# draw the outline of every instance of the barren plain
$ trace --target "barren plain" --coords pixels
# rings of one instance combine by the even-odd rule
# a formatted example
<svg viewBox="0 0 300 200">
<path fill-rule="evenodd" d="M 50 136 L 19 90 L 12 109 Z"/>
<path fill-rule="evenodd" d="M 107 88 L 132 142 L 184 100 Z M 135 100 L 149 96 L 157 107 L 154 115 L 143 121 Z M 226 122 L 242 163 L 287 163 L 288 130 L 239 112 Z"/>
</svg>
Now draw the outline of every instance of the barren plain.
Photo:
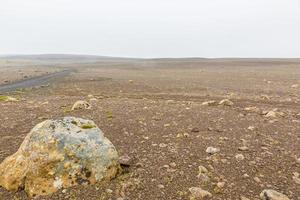
<svg viewBox="0 0 300 200">
<path fill-rule="evenodd" d="M 104 200 L 108 199 L 129 200 L 141 199 L 156 200 L 191 199 L 190 187 L 200 187 L 212 194 L 210 199 L 221 200 L 260 199 L 259 194 L 265 189 L 273 189 L 286 195 L 292 200 L 300 200 L 300 59 L 211 59 L 193 58 L 171 59 L 115 59 L 101 58 L 90 61 L 86 58 L 80 62 L 68 58 L 67 62 L 38 61 L 32 58 L 19 60 L 0 58 L 0 86 L 64 70 L 70 70 L 70 73 L 52 80 L 47 85 L 39 84 L 33 87 L 6 92 L 2 94 L 14 97 L 18 101 L 0 101 L 0 162 L 16 151 L 26 135 L 36 124 L 44 120 L 68 116 L 72 116 L 90 119 L 96 123 L 115 146 L 121 156 L 128 155 L 129 163 L 118 177 L 108 183 L 96 185 L 77 186 L 40 199 L 53 199 Z M 6 200 L 15 199 L 28 199 L 24 191 L 10 192 L 0 187 L 0 199 Z M 71 106 L 78 100 L 87 100 L 93 107 L 89 110 L 71 111 Z M 218 104 L 222 99 L 228 99 L 233 105 Z M 207 147 L 218 149 L 217 153 L 208 153 Z M 208 171 L 201 175 L 203 167 Z"/>
</svg>

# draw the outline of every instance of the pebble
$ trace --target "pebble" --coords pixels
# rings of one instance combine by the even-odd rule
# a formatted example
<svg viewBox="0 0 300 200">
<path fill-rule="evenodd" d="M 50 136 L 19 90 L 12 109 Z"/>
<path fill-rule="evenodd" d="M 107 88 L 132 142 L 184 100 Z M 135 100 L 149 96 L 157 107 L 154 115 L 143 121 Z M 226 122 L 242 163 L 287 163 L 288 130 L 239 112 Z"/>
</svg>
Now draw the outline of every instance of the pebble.
<svg viewBox="0 0 300 200">
<path fill-rule="evenodd" d="M 248 130 L 254 131 L 256 128 L 254 126 L 250 126 L 249 125 Z"/>
<path fill-rule="evenodd" d="M 251 200 L 249 198 L 242 196 L 241 196 L 240 200 Z"/>
<path fill-rule="evenodd" d="M 160 148 L 164 148 L 168 146 L 167 145 L 163 143 L 160 143 L 159 146 Z"/>
<path fill-rule="evenodd" d="M 243 154 L 237 154 L 235 157 L 237 161 L 241 161 L 245 159 L 245 158 Z"/>
<path fill-rule="evenodd" d="M 263 190 L 260 195 L 260 198 L 263 200 L 290 200 L 287 196 L 274 190 L 270 189 L 265 189 L 267 190 Z"/>
<path fill-rule="evenodd" d="M 176 163 L 174 162 L 173 162 L 169 164 L 172 168 L 175 168 L 176 167 Z"/>
<path fill-rule="evenodd" d="M 165 188 L 164 185 L 160 184 L 156 186 L 160 189 L 164 189 Z"/>
<path fill-rule="evenodd" d="M 254 177 L 254 181 L 258 183 L 261 183 L 261 181 L 258 177 Z"/>
<path fill-rule="evenodd" d="M 293 175 L 293 177 L 292 177 L 294 181 L 296 184 L 300 184 L 300 180 L 299 176 L 300 174 L 298 172 L 294 172 Z"/>
<path fill-rule="evenodd" d="M 277 117 L 277 113 L 274 111 L 269 111 L 265 116 L 265 117 L 272 118 L 276 118 Z"/>
<path fill-rule="evenodd" d="M 293 88 L 298 88 L 300 86 L 298 84 L 294 84 L 290 87 Z"/>
<path fill-rule="evenodd" d="M 223 188 L 225 186 L 225 182 L 218 182 L 217 185 L 218 188 Z"/>
<path fill-rule="evenodd" d="M 210 101 L 207 101 L 202 103 L 203 106 L 211 106 L 216 105 L 216 101 L 212 101 L 214 100 Z"/>
<path fill-rule="evenodd" d="M 201 199 L 210 198 L 212 197 L 212 194 L 211 193 L 207 191 L 202 189 L 203 188 L 197 187 L 191 187 L 190 189 L 189 187 L 190 194 L 191 192 L 192 197 Z"/>
<path fill-rule="evenodd" d="M 206 153 L 211 154 L 211 155 L 216 153 L 220 152 L 220 149 L 218 148 L 213 147 L 209 147 L 206 149 Z"/>
<path fill-rule="evenodd" d="M 220 101 L 219 104 L 220 105 L 228 106 L 232 106 L 234 103 L 228 99 L 224 99 Z"/>
<path fill-rule="evenodd" d="M 249 148 L 245 146 L 241 146 L 243 147 L 239 147 L 238 150 L 242 151 L 246 151 L 250 149 Z"/>
<path fill-rule="evenodd" d="M 130 157 L 126 154 L 124 155 L 119 157 L 119 163 L 122 165 L 128 166 L 132 165 L 132 161 L 131 157 Z"/>
</svg>

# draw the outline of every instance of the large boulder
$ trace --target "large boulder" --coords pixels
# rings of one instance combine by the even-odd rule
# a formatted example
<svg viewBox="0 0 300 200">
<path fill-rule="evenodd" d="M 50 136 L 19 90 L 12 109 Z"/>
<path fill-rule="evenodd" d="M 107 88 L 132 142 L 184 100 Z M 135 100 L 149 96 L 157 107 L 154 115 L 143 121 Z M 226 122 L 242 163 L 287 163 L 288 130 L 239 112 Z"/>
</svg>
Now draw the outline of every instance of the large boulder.
<svg viewBox="0 0 300 200">
<path fill-rule="evenodd" d="M 67 188 L 75 185 L 86 184 L 94 184 L 98 182 L 109 180 L 115 176 L 120 168 L 118 161 L 118 154 L 112 143 L 105 137 L 101 130 L 97 127 L 93 121 L 70 117 L 66 117 L 58 120 L 47 120 L 35 126 L 27 136 L 16 153 L 6 158 L 0 165 L 0 186 L 10 190 L 17 190 L 23 187 L 30 197 L 51 194 L 62 188 Z"/>
</svg>

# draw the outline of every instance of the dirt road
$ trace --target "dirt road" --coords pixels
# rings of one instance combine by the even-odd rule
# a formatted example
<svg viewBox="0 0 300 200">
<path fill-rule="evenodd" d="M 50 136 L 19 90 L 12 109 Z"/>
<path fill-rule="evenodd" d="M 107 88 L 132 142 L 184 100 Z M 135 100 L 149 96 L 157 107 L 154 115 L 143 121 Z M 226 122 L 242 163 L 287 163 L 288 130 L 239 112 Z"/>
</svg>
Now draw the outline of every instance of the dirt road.
<svg viewBox="0 0 300 200">
<path fill-rule="evenodd" d="M 72 72 L 72 70 L 68 69 L 65 70 L 48 74 L 40 76 L 29 78 L 25 80 L 17 81 L 12 83 L 1 85 L 0 86 L 0 93 L 5 93 L 27 88 L 32 87 L 45 85 L 50 83 L 56 79 L 66 76 Z"/>
</svg>

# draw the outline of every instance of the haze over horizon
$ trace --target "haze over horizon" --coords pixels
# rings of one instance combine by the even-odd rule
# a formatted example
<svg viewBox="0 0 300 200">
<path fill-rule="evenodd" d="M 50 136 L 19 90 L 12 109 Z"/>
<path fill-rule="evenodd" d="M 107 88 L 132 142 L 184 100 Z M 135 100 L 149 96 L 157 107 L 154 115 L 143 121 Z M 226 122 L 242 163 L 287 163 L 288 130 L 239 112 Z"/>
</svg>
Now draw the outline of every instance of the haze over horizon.
<svg viewBox="0 0 300 200">
<path fill-rule="evenodd" d="M 129 0 L 125 1 L 117 0 L 108 1 L 84 0 L 47 0 L 43 1 L 35 0 L 2 0 L 0 10 L 0 54 L 71 54 L 94 55 L 121 57 L 205 57 L 209 58 L 220 57 L 276 57 L 285 58 L 300 57 L 300 2 L 296 0 L 229 0 L 225 1 L 219 0 L 167 0 L 163 1 Z"/>
</svg>

